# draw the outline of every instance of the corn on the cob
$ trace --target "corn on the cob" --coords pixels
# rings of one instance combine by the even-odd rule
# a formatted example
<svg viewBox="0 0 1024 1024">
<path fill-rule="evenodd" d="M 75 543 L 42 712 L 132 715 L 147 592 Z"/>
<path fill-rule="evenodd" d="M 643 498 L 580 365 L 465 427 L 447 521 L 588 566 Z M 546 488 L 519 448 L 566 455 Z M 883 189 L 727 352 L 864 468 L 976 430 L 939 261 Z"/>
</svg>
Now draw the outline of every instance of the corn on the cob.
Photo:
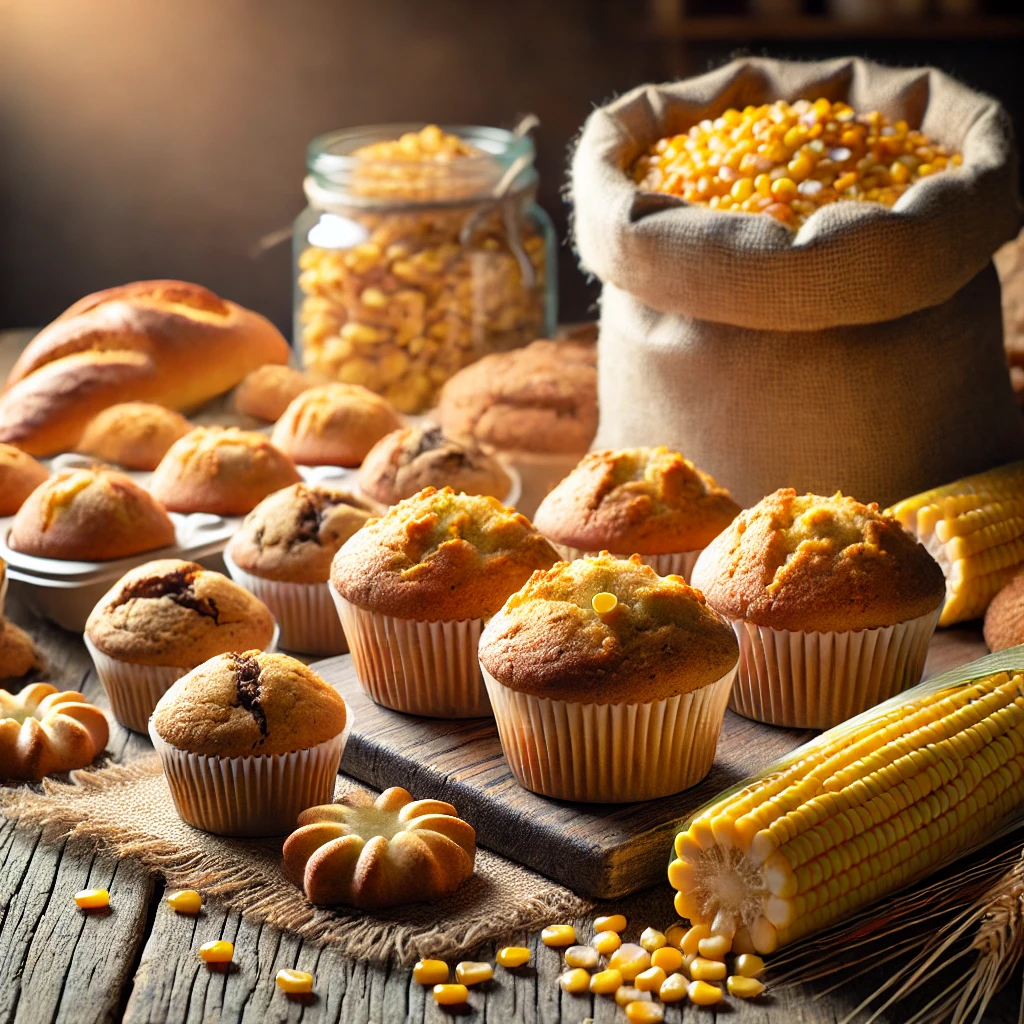
<svg viewBox="0 0 1024 1024">
<path fill-rule="evenodd" d="M 813 740 L 772 771 L 746 787 L 724 795 L 699 813 L 677 838 L 668 878 L 677 891 L 675 905 L 679 915 L 730 940 L 745 929 L 758 953 L 764 953 L 823 928 L 881 896 L 912 881 L 994 832 L 1008 815 L 1024 806 L 1024 673 L 999 673 L 956 684 L 924 684 Z"/>
<path fill-rule="evenodd" d="M 900 501 L 889 510 L 908 529 L 913 532 L 940 564 L 947 579 L 947 597 L 939 622 L 941 627 L 982 615 L 993 596 L 1024 566 L 1024 462 L 1017 462 L 981 473 Z"/>
</svg>

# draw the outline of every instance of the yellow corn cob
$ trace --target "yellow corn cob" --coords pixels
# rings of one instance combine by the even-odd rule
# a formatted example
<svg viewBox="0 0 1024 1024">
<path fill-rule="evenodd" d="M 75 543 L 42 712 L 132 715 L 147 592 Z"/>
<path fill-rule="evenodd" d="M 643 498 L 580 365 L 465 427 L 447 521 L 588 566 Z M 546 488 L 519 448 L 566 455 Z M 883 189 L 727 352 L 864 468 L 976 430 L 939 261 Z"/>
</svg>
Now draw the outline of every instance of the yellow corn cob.
<svg viewBox="0 0 1024 1024">
<path fill-rule="evenodd" d="M 899 502 L 889 510 L 907 529 L 914 533 L 942 567 L 947 583 L 946 601 L 939 620 L 940 627 L 982 615 L 993 597 L 1024 565 L 1024 462 L 1015 462 L 923 493 Z"/>
<path fill-rule="evenodd" d="M 679 915 L 731 941 L 738 930 L 747 930 L 757 953 L 765 953 L 821 928 L 917 878 L 994 831 L 1010 813 L 1024 806 L 1024 674 L 1003 672 L 935 691 L 896 699 L 811 742 L 788 763 L 704 808 L 677 837 L 668 876 L 677 893 L 674 904 Z"/>
</svg>

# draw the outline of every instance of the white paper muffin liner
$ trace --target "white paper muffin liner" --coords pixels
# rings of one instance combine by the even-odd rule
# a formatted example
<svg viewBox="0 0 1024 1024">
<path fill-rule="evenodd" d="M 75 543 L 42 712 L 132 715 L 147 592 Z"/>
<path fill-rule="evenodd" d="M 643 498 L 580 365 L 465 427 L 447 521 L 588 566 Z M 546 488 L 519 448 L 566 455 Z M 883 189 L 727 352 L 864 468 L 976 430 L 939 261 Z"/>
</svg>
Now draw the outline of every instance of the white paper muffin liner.
<svg viewBox="0 0 1024 1024">
<path fill-rule="evenodd" d="M 688 582 L 694 566 L 703 549 L 697 549 L 688 551 L 660 554 L 641 554 L 641 561 L 654 569 L 659 576 L 678 575 Z M 570 561 L 578 558 L 598 556 L 599 551 L 586 551 L 547 539 L 561 556 Z M 613 553 L 615 557 L 628 559 L 632 553 L 617 554 Z"/>
<path fill-rule="evenodd" d="M 232 579 L 266 605 L 275 617 L 280 628 L 280 645 L 286 650 L 302 653 L 326 656 L 346 653 L 348 649 L 345 635 L 331 597 L 329 582 L 310 584 L 271 580 L 260 577 L 240 568 L 225 550 L 223 558 Z"/>
<path fill-rule="evenodd" d="M 162 739 L 150 722 L 149 735 L 160 758 L 178 814 L 188 824 L 217 835 L 255 838 L 288 834 L 295 828 L 298 816 L 306 808 L 332 802 L 337 774 L 353 721 L 349 708 L 344 732 L 318 745 L 279 755 L 228 757 L 194 754 L 171 745 Z"/>
<path fill-rule="evenodd" d="M 738 620 L 731 622 L 740 642 L 739 669 L 729 706 L 741 715 L 768 724 L 799 728 L 827 729 L 917 684 L 921 679 L 930 641 L 942 608 L 889 627 L 840 632 L 811 632 L 778 630 Z"/>
<path fill-rule="evenodd" d="M 478 644 L 483 619 L 429 622 L 392 617 L 360 608 L 340 596 L 332 587 L 331 592 L 349 643 L 356 674 L 364 690 L 376 703 L 398 711 L 427 717 L 448 718 L 490 717 L 492 712 L 478 663 Z"/>
<path fill-rule="evenodd" d="M 735 666 L 720 679 L 693 692 L 647 703 L 625 704 L 578 703 L 537 697 L 506 687 L 481 667 L 492 705 L 505 758 L 521 786 L 542 795 L 569 801 L 611 803 L 645 801 L 672 794 L 698 784 L 710 771 L 736 670 Z"/>
<path fill-rule="evenodd" d="M 150 717 L 163 694 L 180 678 L 189 672 L 195 666 L 185 667 L 151 666 L 127 662 L 110 656 L 101 651 L 92 643 L 87 634 L 82 635 L 110 704 L 113 715 L 124 726 L 136 732 L 146 734 Z M 280 632 L 276 623 L 270 644 L 264 649 L 269 652 L 276 650 Z"/>
</svg>

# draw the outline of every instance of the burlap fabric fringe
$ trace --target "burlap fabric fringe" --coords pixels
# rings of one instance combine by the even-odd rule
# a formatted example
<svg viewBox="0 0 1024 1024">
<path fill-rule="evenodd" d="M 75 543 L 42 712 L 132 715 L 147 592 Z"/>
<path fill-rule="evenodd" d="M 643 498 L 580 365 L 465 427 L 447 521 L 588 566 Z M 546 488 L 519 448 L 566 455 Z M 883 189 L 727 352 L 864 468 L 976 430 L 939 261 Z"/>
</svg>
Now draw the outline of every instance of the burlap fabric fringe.
<svg viewBox="0 0 1024 1024">
<path fill-rule="evenodd" d="M 28 788 L 8 790 L 0 796 L 0 812 L 24 826 L 44 826 L 44 837 L 76 836 L 164 876 L 172 886 L 198 890 L 253 919 L 263 921 L 313 941 L 329 944 L 356 958 L 409 964 L 422 956 L 456 957 L 492 941 L 588 913 L 594 904 L 543 877 L 487 851 L 478 849 L 475 876 L 451 896 L 434 904 L 419 904 L 375 914 L 315 908 L 281 872 L 281 840 L 241 840 L 211 836 L 179 820 L 157 758 L 149 758 L 129 764 L 72 773 L 72 783 L 45 780 L 40 790 Z M 335 796 L 363 788 L 340 777 Z"/>
</svg>

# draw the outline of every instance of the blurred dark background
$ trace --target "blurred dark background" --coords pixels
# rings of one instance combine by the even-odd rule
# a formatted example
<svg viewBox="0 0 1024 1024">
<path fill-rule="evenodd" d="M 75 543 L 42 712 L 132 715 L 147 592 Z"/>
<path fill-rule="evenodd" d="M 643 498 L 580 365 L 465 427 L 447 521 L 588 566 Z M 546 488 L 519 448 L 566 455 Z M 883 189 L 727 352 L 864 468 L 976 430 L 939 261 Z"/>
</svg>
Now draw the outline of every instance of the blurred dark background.
<svg viewBox="0 0 1024 1024">
<path fill-rule="evenodd" d="M 569 144 L 593 105 L 642 82 L 699 73 L 739 52 L 812 59 L 853 53 L 900 65 L 934 64 L 1003 101 L 1022 135 L 1024 11 L 1019 1 L 953 0 L 643 0 L 165 0 L 0 0 L 0 328 L 42 324 L 85 293 L 132 279 L 169 276 L 193 280 L 267 314 L 290 335 L 291 280 L 289 243 L 254 256 L 259 238 L 288 225 L 304 204 L 301 187 L 307 141 L 319 133 L 347 125 L 414 120 L 511 126 L 527 111 L 537 113 L 541 201 L 555 221 L 560 237 L 561 318 L 568 321 L 592 316 L 597 289 L 584 279 L 566 242 L 567 210 L 561 198 Z"/>
</svg>

